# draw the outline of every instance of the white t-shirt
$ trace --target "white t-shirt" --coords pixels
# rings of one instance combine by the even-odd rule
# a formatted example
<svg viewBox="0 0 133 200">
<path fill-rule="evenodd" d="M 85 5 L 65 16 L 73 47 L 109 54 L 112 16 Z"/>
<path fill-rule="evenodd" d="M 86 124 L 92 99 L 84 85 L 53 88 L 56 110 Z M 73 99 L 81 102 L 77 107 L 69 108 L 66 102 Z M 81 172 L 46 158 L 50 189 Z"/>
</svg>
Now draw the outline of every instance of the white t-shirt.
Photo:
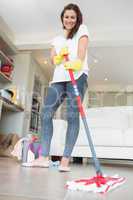
<svg viewBox="0 0 133 200">
<path fill-rule="evenodd" d="M 82 36 L 86 36 L 85 35 L 89 37 L 89 33 L 86 25 L 82 24 L 81 24 L 79 28 L 79 29 L 75 35 L 72 39 L 66 39 L 64 35 L 59 36 L 55 37 L 53 41 L 52 42 L 52 46 L 54 46 L 56 53 L 59 54 L 60 50 L 65 47 L 69 48 L 68 49 L 69 55 L 69 60 L 72 61 L 77 59 L 77 55 L 78 45 L 79 40 Z M 59 82 L 71 81 L 68 71 L 65 69 L 63 64 L 62 63 L 59 65 L 55 66 L 55 68 L 52 82 L 50 83 Z M 78 79 L 84 72 L 87 76 L 89 70 L 87 60 L 87 53 L 86 51 L 85 59 L 83 63 L 82 70 L 74 72 L 74 76 L 75 80 Z"/>
</svg>

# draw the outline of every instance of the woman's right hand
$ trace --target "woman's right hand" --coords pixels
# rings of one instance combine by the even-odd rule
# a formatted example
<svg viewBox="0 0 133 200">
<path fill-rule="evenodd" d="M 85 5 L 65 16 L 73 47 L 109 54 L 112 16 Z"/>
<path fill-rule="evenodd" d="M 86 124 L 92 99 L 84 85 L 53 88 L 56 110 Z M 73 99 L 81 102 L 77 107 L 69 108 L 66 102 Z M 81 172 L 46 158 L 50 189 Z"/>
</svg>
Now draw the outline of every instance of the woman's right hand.
<svg viewBox="0 0 133 200">
<path fill-rule="evenodd" d="M 65 61 L 64 59 L 64 55 L 65 56 L 69 54 L 68 52 L 68 48 L 66 47 L 63 48 L 62 47 L 58 55 L 56 53 L 54 47 L 51 51 L 51 56 L 52 60 L 51 58 L 53 64 L 55 65 L 59 65 Z"/>
<path fill-rule="evenodd" d="M 53 57 L 53 64 L 56 65 L 60 65 L 62 63 L 63 59 L 63 58 L 60 54 Z"/>
</svg>

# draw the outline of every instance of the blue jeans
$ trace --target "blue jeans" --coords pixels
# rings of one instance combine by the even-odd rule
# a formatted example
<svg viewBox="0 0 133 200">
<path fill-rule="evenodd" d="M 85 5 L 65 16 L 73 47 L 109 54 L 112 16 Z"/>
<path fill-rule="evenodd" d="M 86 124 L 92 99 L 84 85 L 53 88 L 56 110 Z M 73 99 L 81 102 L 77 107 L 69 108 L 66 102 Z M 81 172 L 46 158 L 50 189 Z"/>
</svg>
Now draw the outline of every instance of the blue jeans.
<svg viewBox="0 0 133 200">
<path fill-rule="evenodd" d="M 79 130 L 79 113 L 77 105 L 77 103 L 72 84 L 71 82 L 61 82 L 57 83 L 53 83 L 48 89 L 48 93 L 46 98 L 44 102 L 44 106 L 42 110 L 42 115 L 41 119 L 42 123 L 42 132 L 41 136 L 42 150 L 42 156 L 49 156 L 51 141 L 53 134 L 53 121 L 52 121 L 54 114 L 58 108 L 64 100 L 64 98 L 66 98 L 67 108 L 67 123 L 68 123 L 66 136 L 65 147 L 63 155 L 65 157 L 70 157 L 75 144 L 78 136 Z M 87 88 L 87 76 L 86 74 L 82 74 L 77 81 L 77 84 L 80 95 L 82 100 L 83 100 L 84 95 Z"/>
</svg>

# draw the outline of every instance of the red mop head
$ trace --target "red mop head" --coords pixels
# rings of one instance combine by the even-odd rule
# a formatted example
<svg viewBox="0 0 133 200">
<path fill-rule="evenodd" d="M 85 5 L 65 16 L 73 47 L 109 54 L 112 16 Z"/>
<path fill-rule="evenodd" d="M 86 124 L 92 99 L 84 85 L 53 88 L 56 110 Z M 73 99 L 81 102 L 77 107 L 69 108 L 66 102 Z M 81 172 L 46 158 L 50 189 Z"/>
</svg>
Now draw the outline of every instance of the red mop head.
<svg viewBox="0 0 133 200">
<path fill-rule="evenodd" d="M 97 176 L 92 177 L 88 179 L 83 179 L 72 181 L 68 181 L 66 187 L 67 185 L 67 189 L 74 190 L 79 190 L 98 193 L 103 193 L 103 194 L 117 187 L 125 182 L 125 178 L 121 177 L 120 177 L 117 175 L 111 177 L 109 176 L 103 175 L 105 176 L 101 175 L 97 175 Z"/>
</svg>

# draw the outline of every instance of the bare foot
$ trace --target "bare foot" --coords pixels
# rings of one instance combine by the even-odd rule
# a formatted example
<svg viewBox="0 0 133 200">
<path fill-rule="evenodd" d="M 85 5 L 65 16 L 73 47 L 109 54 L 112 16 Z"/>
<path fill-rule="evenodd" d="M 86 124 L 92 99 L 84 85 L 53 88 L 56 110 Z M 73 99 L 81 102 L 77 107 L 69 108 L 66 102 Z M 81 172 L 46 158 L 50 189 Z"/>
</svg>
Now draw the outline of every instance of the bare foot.
<svg viewBox="0 0 133 200">
<path fill-rule="evenodd" d="M 40 157 L 34 160 L 42 162 L 41 161 L 43 162 L 44 161 L 49 161 L 49 157 L 38 156 Z"/>
<path fill-rule="evenodd" d="M 44 167 L 48 168 L 49 166 L 49 157 L 45 157 L 41 156 L 40 157 L 32 161 L 33 162 L 22 163 L 22 166 L 27 167 Z"/>
<path fill-rule="evenodd" d="M 70 171 L 69 162 L 69 158 L 65 157 L 62 157 L 60 165 L 58 169 L 60 172 L 69 172 Z"/>
<path fill-rule="evenodd" d="M 60 165 L 63 167 L 68 167 L 69 165 L 69 158 L 65 157 L 62 157 Z"/>
</svg>

